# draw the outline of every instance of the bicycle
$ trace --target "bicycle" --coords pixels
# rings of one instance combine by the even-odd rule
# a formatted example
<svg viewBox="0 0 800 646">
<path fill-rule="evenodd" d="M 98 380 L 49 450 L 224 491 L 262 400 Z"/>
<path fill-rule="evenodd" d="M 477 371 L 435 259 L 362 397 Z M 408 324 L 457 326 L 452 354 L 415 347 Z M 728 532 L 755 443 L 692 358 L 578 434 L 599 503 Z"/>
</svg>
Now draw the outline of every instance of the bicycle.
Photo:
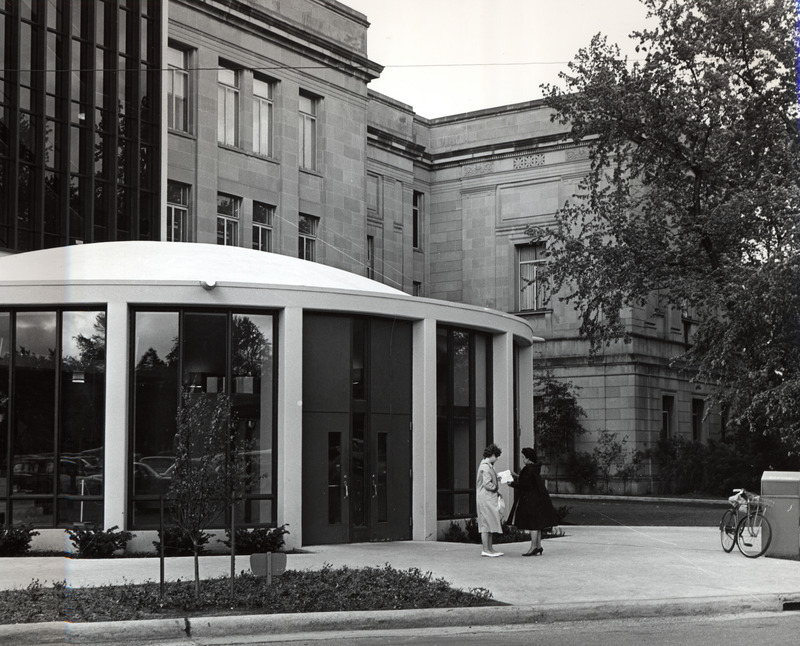
<svg viewBox="0 0 800 646">
<path fill-rule="evenodd" d="M 767 550 L 771 542 L 772 534 L 771 526 L 764 513 L 770 502 L 758 495 L 750 493 L 743 489 L 734 489 L 734 495 L 728 498 L 731 508 L 724 513 L 720 523 L 720 538 L 723 550 L 728 553 L 733 550 L 734 544 L 738 547 L 741 553 L 748 558 L 755 558 L 764 554 Z"/>
</svg>

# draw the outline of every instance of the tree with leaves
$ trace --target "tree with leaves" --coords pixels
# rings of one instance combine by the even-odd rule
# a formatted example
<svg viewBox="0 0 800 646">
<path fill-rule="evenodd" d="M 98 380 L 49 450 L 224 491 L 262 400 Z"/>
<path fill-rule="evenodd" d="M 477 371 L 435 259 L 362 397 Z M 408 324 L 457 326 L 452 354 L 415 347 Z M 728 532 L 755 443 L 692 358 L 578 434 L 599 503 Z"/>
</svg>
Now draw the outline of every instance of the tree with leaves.
<svg viewBox="0 0 800 646">
<path fill-rule="evenodd" d="M 675 361 L 697 379 L 716 386 L 715 398 L 729 413 L 729 420 L 756 435 L 780 442 L 785 455 L 800 453 L 800 144 L 798 129 L 796 0 L 643 0 L 654 26 L 633 33 L 641 59 L 630 61 L 598 34 L 560 76 L 565 87 L 545 86 L 546 99 L 557 120 L 570 126 L 570 139 L 588 147 L 590 166 L 577 194 L 558 213 L 550 230 L 550 262 L 547 271 L 554 292 L 575 306 L 581 317 L 581 331 L 595 351 L 627 335 L 625 312 L 645 305 L 655 293 L 668 306 L 692 311 L 699 325 L 690 348 Z"/>
<path fill-rule="evenodd" d="M 558 478 L 558 466 L 574 449 L 574 439 L 585 431 L 581 424 L 581 420 L 585 415 L 585 411 L 577 402 L 576 389 L 572 382 L 557 379 L 548 371 L 534 378 L 534 388 L 537 395 L 534 419 L 534 439 L 536 449 L 540 456 L 553 467 L 552 477 Z"/>
<path fill-rule="evenodd" d="M 172 515 L 175 523 L 191 541 L 193 548 L 196 597 L 200 595 L 199 554 L 206 537 L 206 530 L 217 525 L 232 502 L 243 496 L 251 480 L 245 453 L 252 447 L 243 445 L 236 437 L 236 422 L 229 395 L 221 393 L 214 395 L 202 392 L 195 392 L 187 388 L 182 392 L 182 404 L 177 415 L 177 429 L 175 437 L 175 463 L 169 494 Z"/>
</svg>

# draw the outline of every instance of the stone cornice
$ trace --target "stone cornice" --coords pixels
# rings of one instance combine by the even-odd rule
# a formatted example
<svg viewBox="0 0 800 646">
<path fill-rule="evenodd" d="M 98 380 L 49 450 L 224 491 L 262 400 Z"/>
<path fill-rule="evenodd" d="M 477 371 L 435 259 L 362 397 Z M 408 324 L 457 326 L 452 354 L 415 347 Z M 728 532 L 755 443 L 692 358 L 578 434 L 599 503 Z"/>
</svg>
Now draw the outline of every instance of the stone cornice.
<svg viewBox="0 0 800 646">
<path fill-rule="evenodd" d="M 273 41 L 279 46 L 320 63 L 322 67 L 336 69 L 346 74 L 360 78 L 367 83 L 379 77 L 384 67 L 357 53 L 308 30 L 302 26 L 294 24 L 239 0 L 207 0 L 203 2 L 193 2 L 186 0 L 170 0 L 175 4 L 181 4 L 191 11 L 202 12 L 220 21 L 235 25 L 239 29 Z"/>
<path fill-rule="evenodd" d="M 368 145 L 377 147 L 390 152 L 416 161 L 428 161 L 427 158 L 425 147 L 372 126 L 368 126 L 367 131 Z"/>
</svg>

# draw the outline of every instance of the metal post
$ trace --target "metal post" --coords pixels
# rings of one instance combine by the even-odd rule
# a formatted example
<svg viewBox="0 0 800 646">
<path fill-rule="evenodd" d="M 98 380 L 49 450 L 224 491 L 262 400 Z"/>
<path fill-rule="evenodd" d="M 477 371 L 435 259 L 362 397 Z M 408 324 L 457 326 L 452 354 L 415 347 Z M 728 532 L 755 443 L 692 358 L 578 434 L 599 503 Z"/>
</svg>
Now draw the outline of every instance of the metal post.
<svg viewBox="0 0 800 646">
<path fill-rule="evenodd" d="M 231 575 L 230 588 L 231 600 L 234 599 L 235 559 L 236 550 L 235 549 L 235 501 L 232 501 L 231 506 L 231 525 L 230 529 L 231 543 L 231 555 L 230 570 Z"/>
<path fill-rule="evenodd" d="M 165 539 L 166 541 L 164 522 L 164 505 L 163 494 L 159 495 L 160 511 L 160 568 L 160 600 L 163 600 L 164 596 L 165 580 Z"/>
</svg>

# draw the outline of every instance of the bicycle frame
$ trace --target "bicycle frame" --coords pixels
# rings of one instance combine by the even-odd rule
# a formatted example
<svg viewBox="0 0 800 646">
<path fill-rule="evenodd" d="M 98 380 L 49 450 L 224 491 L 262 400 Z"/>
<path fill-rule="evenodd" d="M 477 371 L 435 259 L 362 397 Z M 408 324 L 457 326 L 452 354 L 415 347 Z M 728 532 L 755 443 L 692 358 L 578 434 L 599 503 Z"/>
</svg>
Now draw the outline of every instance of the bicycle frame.
<svg viewBox="0 0 800 646">
<path fill-rule="evenodd" d="M 766 508 L 771 505 L 769 501 L 756 494 L 750 493 L 743 489 L 735 489 L 733 496 L 728 498 L 731 508 L 726 511 L 720 523 L 721 541 L 723 549 L 729 553 L 736 545 L 742 554 L 750 558 L 758 557 L 765 553 L 769 546 L 772 534 L 769 522 L 764 515 Z"/>
</svg>

